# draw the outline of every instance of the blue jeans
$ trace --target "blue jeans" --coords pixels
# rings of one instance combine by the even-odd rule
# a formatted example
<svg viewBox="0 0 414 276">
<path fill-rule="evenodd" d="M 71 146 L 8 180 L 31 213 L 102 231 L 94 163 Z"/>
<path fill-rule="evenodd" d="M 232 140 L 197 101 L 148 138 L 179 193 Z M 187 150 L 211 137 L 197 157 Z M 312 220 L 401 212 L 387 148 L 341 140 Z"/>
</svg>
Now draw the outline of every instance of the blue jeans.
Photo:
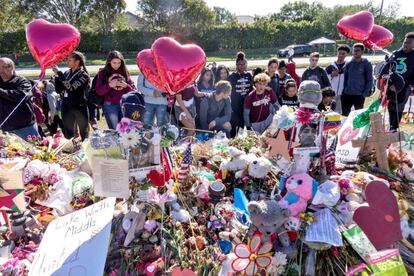
<svg viewBox="0 0 414 276">
<path fill-rule="evenodd" d="M 143 121 L 144 125 L 152 127 L 154 123 L 154 119 L 156 116 L 156 125 L 159 126 L 165 125 L 167 122 L 167 107 L 166 105 L 158 104 L 152 104 L 146 103 L 145 108 L 146 106 L 146 109 Z"/>
<path fill-rule="evenodd" d="M 104 104 L 103 106 L 103 110 L 108 126 L 109 129 L 116 129 L 117 124 L 121 121 L 122 117 L 121 109 L 120 105 L 110 104 Z"/>
<path fill-rule="evenodd" d="M 33 136 L 39 136 L 38 129 L 38 127 L 36 123 L 33 124 L 23 128 L 11 131 L 8 132 L 15 134 L 21 138 L 25 140 L 27 140 L 27 138 L 29 135 Z"/>
</svg>

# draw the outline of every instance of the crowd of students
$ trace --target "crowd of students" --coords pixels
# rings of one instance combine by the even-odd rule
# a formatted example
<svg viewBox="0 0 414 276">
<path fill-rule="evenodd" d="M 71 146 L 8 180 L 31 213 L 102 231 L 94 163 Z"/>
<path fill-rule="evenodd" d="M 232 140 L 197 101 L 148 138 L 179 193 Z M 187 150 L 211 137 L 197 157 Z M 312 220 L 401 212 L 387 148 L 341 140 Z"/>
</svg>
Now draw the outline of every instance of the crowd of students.
<svg viewBox="0 0 414 276">
<path fill-rule="evenodd" d="M 319 54 L 315 52 L 310 55 L 309 64 L 300 79 L 296 72 L 296 66 L 291 57 L 287 61 L 274 59 L 269 60 L 266 70 L 257 67 L 251 74 L 247 69 L 248 62 L 244 53 L 240 51 L 236 57 L 236 70 L 230 73 L 228 68 L 222 65 L 211 64 L 203 69 L 196 82 L 177 93 L 173 100 L 166 91 L 162 91 L 140 74 L 136 86 L 132 81 L 122 54 L 117 51 L 110 51 L 105 65 L 92 80 L 87 70 L 85 56 L 79 52 L 73 52 L 68 58 L 69 71 L 63 72 L 56 66 L 52 68 L 55 76 L 49 81 L 33 83 L 16 74 L 14 62 L 7 58 L 0 58 L 0 121 L 2 130 L 12 132 L 25 139 L 29 135 L 45 135 L 39 124 L 43 124 L 52 135 L 60 126 L 66 138 L 79 136 L 83 140 L 88 137 L 89 125 L 96 129 L 101 106 L 109 129 L 115 129 L 123 116 L 122 97 L 132 91 L 137 91 L 145 102 L 145 115 L 140 119 L 146 127 L 162 126 L 168 123 L 175 123 L 190 136 L 199 131 L 223 131 L 230 137 L 234 137 L 240 128 L 246 127 L 261 134 L 271 125 L 273 114 L 283 105 L 295 108 L 299 107 L 298 94 L 297 90 L 301 81 L 310 80 L 318 82 L 321 88 L 323 97 L 318 107 L 319 111 L 335 111 L 347 117 L 352 109 L 363 109 L 365 100 L 375 90 L 372 65 L 367 59 L 362 57 L 365 48 L 363 44 L 357 43 L 351 48 L 343 44 L 337 48 L 337 59 L 325 69 L 319 66 Z M 397 96 L 389 98 L 390 129 L 397 129 L 402 116 L 403 107 L 411 92 L 411 87 L 414 83 L 414 33 L 408 33 L 400 50 L 395 52 L 396 72 L 401 75 L 405 82 L 402 91 Z M 352 59 L 348 63 L 344 60 L 352 51 Z"/>
</svg>

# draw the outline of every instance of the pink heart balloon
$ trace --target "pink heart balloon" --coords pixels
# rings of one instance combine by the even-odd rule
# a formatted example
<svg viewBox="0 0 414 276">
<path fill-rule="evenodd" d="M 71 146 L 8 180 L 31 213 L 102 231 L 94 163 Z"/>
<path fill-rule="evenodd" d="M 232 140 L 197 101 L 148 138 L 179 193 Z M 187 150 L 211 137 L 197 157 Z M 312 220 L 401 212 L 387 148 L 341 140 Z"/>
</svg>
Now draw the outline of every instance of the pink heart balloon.
<svg viewBox="0 0 414 276">
<path fill-rule="evenodd" d="M 399 208 L 397 201 L 394 195 L 388 187 L 383 182 L 374 180 L 367 185 L 365 192 L 366 200 L 369 205 L 360 207 L 354 212 L 353 219 L 364 232 L 377 250 L 382 250 L 387 248 L 403 238 L 401 232 Z"/>
<path fill-rule="evenodd" d="M 30 51 L 35 59 L 41 67 L 41 79 L 43 78 L 47 67 L 53 66 L 57 64 L 61 61 L 77 48 L 80 42 L 80 33 L 76 28 L 69 24 L 54 24 L 42 19 L 35 19 L 26 26 L 26 38 Z"/>
<path fill-rule="evenodd" d="M 379 25 L 374 24 L 373 28 L 367 40 L 364 41 L 364 45 L 370 49 L 372 49 L 376 46 L 381 48 L 385 48 L 390 45 L 391 45 L 394 39 L 394 37 L 393 33 L 384 27 Z"/>
<path fill-rule="evenodd" d="M 352 15 L 346 16 L 339 20 L 337 24 L 337 30 L 343 35 L 348 38 L 356 40 L 363 41 L 367 39 L 372 30 L 374 23 L 374 17 L 372 13 L 368 11 L 361 11 Z"/>
<path fill-rule="evenodd" d="M 139 68 L 141 72 L 149 82 L 159 89 L 165 92 L 166 88 L 162 81 L 160 80 L 156 66 L 154 62 L 152 53 L 151 49 L 144 49 L 138 53 L 136 59 L 136 63 Z"/>
<path fill-rule="evenodd" d="M 206 56 L 202 48 L 194 44 L 182 45 L 173 39 L 168 37 L 162 37 L 155 41 L 152 46 L 152 51 L 153 59 L 156 65 L 159 77 L 165 86 L 164 91 L 174 94 L 184 89 L 196 79 L 205 65 L 206 61 Z"/>
</svg>

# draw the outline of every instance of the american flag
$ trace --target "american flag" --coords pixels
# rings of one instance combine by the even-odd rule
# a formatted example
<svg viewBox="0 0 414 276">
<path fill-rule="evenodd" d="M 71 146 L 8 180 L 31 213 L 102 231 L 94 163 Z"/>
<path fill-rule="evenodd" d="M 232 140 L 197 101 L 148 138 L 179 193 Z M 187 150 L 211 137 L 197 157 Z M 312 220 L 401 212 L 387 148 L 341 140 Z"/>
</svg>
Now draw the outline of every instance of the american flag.
<svg viewBox="0 0 414 276">
<path fill-rule="evenodd" d="M 187 146 L 187 149 L 185 150 L 183 159 L 181 163 L 181 166 L 178 173 L 178 180 L 181 181 L 185 180 L 186 179 L 190 169 L 190 166 L 192 162 L 192 158 L 191 143 Z"/>
<path fill-rule="evenodd" d="M 163 147 L 161 153 L 161 158 L 164 170 L 164 175 L 167 176 L 172 176 L 173 164 L 172 160 L 168 147 Z"/>
</svg>

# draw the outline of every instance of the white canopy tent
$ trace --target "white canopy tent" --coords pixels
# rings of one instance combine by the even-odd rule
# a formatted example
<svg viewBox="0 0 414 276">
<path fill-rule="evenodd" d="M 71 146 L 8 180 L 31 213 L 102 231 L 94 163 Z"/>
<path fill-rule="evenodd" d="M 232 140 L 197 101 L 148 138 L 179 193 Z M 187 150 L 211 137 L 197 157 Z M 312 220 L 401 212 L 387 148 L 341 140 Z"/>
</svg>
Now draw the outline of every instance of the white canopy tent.
<svg viewBox="0 0 414 276">
<path fill-rule="evenodd" d="M 334 40 L 329 39 L 325 37 L 320 37 L 320 38 L 313 40 L 307 44 L 314 45 L 323 45 L 324 49 L 324 53 L 325 55 L 326 45 L 332 45 L 336 44 L 336 41 Z"/>
</svg>

